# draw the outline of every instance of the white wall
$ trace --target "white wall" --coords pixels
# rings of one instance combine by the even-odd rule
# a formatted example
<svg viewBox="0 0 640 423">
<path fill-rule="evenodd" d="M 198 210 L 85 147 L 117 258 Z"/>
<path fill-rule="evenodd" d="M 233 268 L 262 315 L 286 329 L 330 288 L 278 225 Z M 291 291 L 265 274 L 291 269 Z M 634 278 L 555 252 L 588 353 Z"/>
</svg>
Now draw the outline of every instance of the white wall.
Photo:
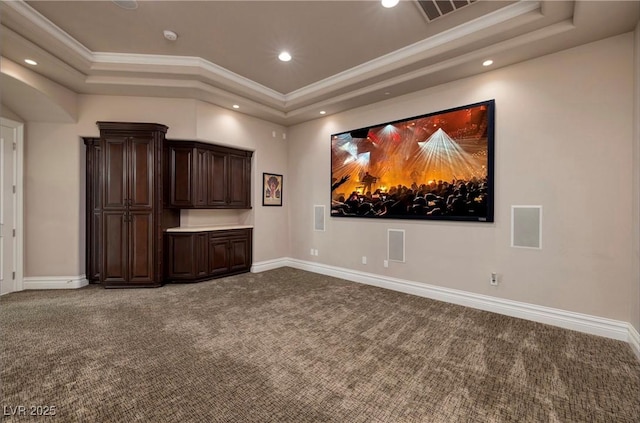
<svg viewBox="0 0 640 423">
<path fill-rule="evenodd" d="M 291 193 L 291 253 L 294 258 L 324 263 L 336 266 L 625 321 L 629 321 L 633 313 L 629 295 L 637 292 L 634 267 L 638 265 L 633 252 L 632 175 L 633 113 L 633 35 L 629 33 L 398 98 L 298 125 L 289 129 L 289 188 Z M 312 205 L 324 203 L 329 211 L 330 157 L 330 134 L 464 105 L 489 99 L 496 99 L 495 223 L 388 221 L 328 218 L 326 232 L 313 232 Z M 510 206 L 520 204 L 544 206 L 542 251 L 510 248 Z M 386 228 L 406 229 L 407 263 L 392 263 L 385 269 L 382 264 L 386 254 Z M 488 284 L 490 272 L 498 272 L 502 283 L 496 288 Z M 319 257 L 309 256 L 309 248 L 319 249 Z M 368 256 L 368 265 L 361 264 L 362 255 Z"/>
<path fill-rule="evenodd" d="M 263 121 L 194 100 L 133 97 L 81 95 L 78 100 L 78 123 L 62 124 L 27 122 L 25 147 L 25 276 L 71 276 L 85 274 L 85 149 L 81 137 L 99 135 L 96 121 L 150 122 L 168 125 L 167 138 L 182 139 L 195 139 L 215 143 L 221 143 L 254 150 L 257 158 L 264 157 L 265 161 L 278 156 L 277 168 L 286 174 L 286 143 L 272 143 L 271 130 L 282 132 L 282 128 Z M 254 207 L 251 212 L 240 212 L 245 223 L 251 224 L 270 219 L 275 232 L 286 234 L 283 238 L 267 239 L 268 231 L 258 230 L 254 240 L 254 260 L 285 256 L 288 251 L 288 238 L 285 206 L 276 211 L 262 209 L 254 194 L 253 203 Z M 202 224 L 224 223 L 230 216 L 203 211 L 195 219 Z M 256 175 L 253 182 L 255 190 L 259 180 Z"/>
</svg>

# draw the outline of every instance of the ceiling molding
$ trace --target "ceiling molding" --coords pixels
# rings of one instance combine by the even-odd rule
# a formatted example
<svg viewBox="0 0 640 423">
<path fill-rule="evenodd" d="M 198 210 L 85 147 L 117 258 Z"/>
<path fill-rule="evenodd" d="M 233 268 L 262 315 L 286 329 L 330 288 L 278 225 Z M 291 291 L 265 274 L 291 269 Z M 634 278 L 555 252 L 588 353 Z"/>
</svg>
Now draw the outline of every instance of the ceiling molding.
<svg viewBox="0 0 640 423">
<path fill-rule="evenodd" d="M 294 117 L 322 107 L 330 107 L 334 104 L 350 100 L 357 97 L 384 90 L 391 86 L 395 86 L 451 69 L 461 64 L 478 62 L 486 57 L 516 48 L 525 46 L 574 29 L 573 20 L 566 20 L 536 31 L 514 38 L 447 60 L 443 61 L 376 83 L 332 97 L 328 100 L 299 108 L 288 114 L 288 117 Z"/>
<path fill-rule="evenodd" d="M 286 101 L 291 102 L 300 98 L 314 95 L 318 92 L 333 88 L 346 83 L 350 83 L 366 74 L 372 76 L 381 74 L 400 67 L 406 65 L 407 61 L 415 62 L 424 58 L 434 49 L 502 23 L 514 18 L 519 17 L 534 11 L 540 11 L 540 1 L 526 1 L 513 4 L 435 35 L 342 72 L 307 86 L 286 94 Z"/>
<path fill-rule="evenodd" d="M 186 90 L 200 92 L 206 95 L 195 95 L 195 97 L 214 103 L 219 103 L 224 100 L 230 104 L 241 102 L 242 106 L 243 112 L 250 112 L 273 118 L 280 120 L 286 118 L 286 113 L 279 109 L 267 106 L 261 103 L 245 98 L 241 101 L 237 100 L 239 96 L 223 89 L 217 88 L 209 84 L 190 79 L 149 78 L 143 77 L 102 76 L 89 76 L 86 80 L 87 85 L 94 87 L 100 93 L 100 87 L 114 86 L 115 87 L 129 87 L 128 90 L 132 88 L 141 87 Z M 208 96 L 215 96 L 216 101 L 212 101 Z"/>
<path fill-rule="evenodd" d="M 93 53 L 89 49 L 30 6 L 23 0 L 13 0 L 2 2 L 8 7 L 12 9 L 35 26 L 41 29 L 81 57 L 83 59 L 90 62 L 93 61 Z"/>
<path fill-rule="evenodd" d="M 252 92 L 261 94 L 277 102 L 284 103 L 285 95 L 202 58 L 189 56 L 150 55 L 146 54 L 116 53 L 94 52 L 91 69 L 95 70 L 124 71 L 143 69 L 147 72 L 153 72 L 157 70 L 148 68 L 153 66 L 164 67 L 166 72 L 166 67 L 177 68 L 170 73 L 182 74 L 191 73 L 184 70 L 190 68 L 199 69 L 201 74 L 210 75 L 209 78 L 220 82 L 230 82 L 234 85 L 240 85 Z M 134 68 L 120 65 L 133 65 Z"/>
<path fill-rule="evenodd" d="M 163 72 L 179 75 L 190 75 L 197 74 L 217 83 L 243 92 L 249 96 L 257 96 L 262 100 L 266 100 L 269 105 L 284 110 L 299 102 L 312 101 L 314 96 L 320 95 L 328 89 L 335 89 L 386 73 L 422 59 L 437 48 L 534 11 L 540 11 L 541 5 L 540 1 L 528 1 L 515 3 L 413 44 L 307 86 L 289 93 L 283 94 L 199 57 L 121 53 L 93 52 L 72 37 L 22 0 L 6 2 L 14 10 L 33 24 L 42 29 L 89 62 L 91 71 L 156 73 Z"/>
<path fill-rule="evenodd" d="M 634 27 L 640 14 L 640 8 L 634 9 L 624 2 L 615 2 L 615 7 L 609 8 L 602 2 L 580 2 L 544 0 L 525 0 L 487 6 L 467 15 L 468 21 L 462 22 L 464 16 L 436 26 L 419 37 L 413 37 L 389 54 L 386 48 L 372 61 L 369 54 L 355 66 L 320 79 L 307 78 L 311 83 L 286 93 L 270 88 L 269 81 L 275 86 L 285 86 L 276 81 L 289 75 L 268 61 L 268 66 L 255 68 L 272 74 L 253 80 L 238 73 L 247 67 L 226 68 L 214 63 L 212 56 L 197 56 L 205 50 L 183 49 L 189 56 L 174 56 L 169 54 L 181 50 L 149 48 L 148 44 L 141 43 L 137 51 L 150 53 L 159 50 L 166 54 L 117 53 L 120 44 L 95 44 L 87 32 L 86 45 L 102 45 L 103 52 L 93 52 L 62 29 L 82 15 L 72 13 L 76 8 L 67 5 L 65 18 L 56 13 L 60 28 L 24 0 L 13 0 L 0 2 L 3 18 L 1 26 L 3 55 L 20 65 L 27 53 L 37 59 L 41 66 L 32 70 L 78 94 L 117 95 L 187 98 L 199 100 L 286 126 L 318 118 L 320 110 L 326 111 L 325 116 L 353 108 L 382 101 L 499 68 L 627 31 L 632 22 Z M 287 72 L 307 72 L 316 68 L 301 60 L 299 67 L 287 68 Z M 490 68 L 483 68 L 480 63 L 489 56 L 497 63 Z M 345 47 L 335 57 L 341 58 L 353 53 L 353 47 Z M 259 66 L 253 56 L 242 63 L 247 66 Z M 606 22 L 598 21 L 604 12 L 616 18 Z M 582 19 L 576 17 L 577 4 L 582 7 Z M 107 24 L 97 14 L 97 25 Z M 87 31 L 91 31 L 87 25 L 75 27 Z M 232 104 L 240 104 L 240 110 L 232 109 Z M 120 42 L 136 43 L 131 38 Z"/>
</svg>

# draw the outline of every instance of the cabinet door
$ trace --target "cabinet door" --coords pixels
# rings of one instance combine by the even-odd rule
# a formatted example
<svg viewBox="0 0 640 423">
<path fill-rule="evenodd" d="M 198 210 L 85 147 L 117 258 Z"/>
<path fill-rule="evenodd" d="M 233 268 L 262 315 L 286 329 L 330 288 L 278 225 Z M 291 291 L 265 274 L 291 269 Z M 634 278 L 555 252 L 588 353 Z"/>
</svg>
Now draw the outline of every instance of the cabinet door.
<svg viewBox="0 0 640 423">
<path fill-rule="evenodd" d="M 129 160 L 128 184 L 128 194 L 127 198 L 129 207 L 149 209 L 153 209 L 154 163 L 154 152 L 152 139 L 144 137 L 135 137 L 128 140 L 127 152 Z"/>
<path fill-rule="evenodd" d="M 231 155 L 229 157 L 229 187 L 228 202 L 229 206 L 243 208 L 248 206 L 248 184 L 249 176 L 247 173 L 247 161 L 246 157 Z"/>
<path fill-rule="evenodd" d="M 192 167 L 193 159 L 193 148 L 171 146 L 169 154 L 170 166 L 169 165 L 170 191 L 169 202 L 172 207 L 191 207 L 193 204 L 192 194 L 193 190 L 192 183 L 193 171 Z"/>
<path fill-rule="evenodd" d="M 209 274 L 212 275 L 223 274 L 229 271 L 229 240 L 217 238 L 215 236 L 211 236 L 209 246 L 209 258 L 208 262 L 209 266 Z"/>
<path fill-rule="evenodd" d="M 229 270 L 233 272 L 234 271 L 247 270 L 251 265 L 250 255 L 249 248 L 249 243 L 248 238 L 244 237 L 242 238 L 235 238 L 230 240 L 230 263 Z"/>
<path fill-rule="evenodd" d="M 132 284 L 153 282 L 154 247 L 153 240 L 153 213 L 144 211 L 130 211 L 128 218 L 128 271 L 129 269 L 128 279 Z"/>
<path fill-rule="evenodd" d="M 167 241 L 167 277 L 170 279 L 192 279 L 194 276 L 194 239 L 193 235 L 189 233 L 185 234 L 181 233 L 166 233 Z"/>
<path fill-rule="evenodd" d="M 103 180 L 104 186 L 103 194 L 104 198 L 103 205 L 104 209 L 122 209 L 126 207 L 127 193 L 127 172 L 128 168 L 127 163 L 126 138 L 107 138 L 102 145 L 103 146 L 104 162 L 105 167 Z"/>
<path fill-rule="evenodd" d="M 101 268 L 102 276 L 102 281 L 107 283 L 114 282 L 123 282 L 127 280 L 128 256 L 128 230 L 127 213 L 123 211 L 105 211 L 103 214 L 103 233 L 104 247 L 102 251 L 102 264 Z"/>
<path fill-rule="evenodd" d="M 219 206 L 223 207 L 227 205 L 228 199 L 228 193 L 227 186 L 228 182 L 227 159 L 227 154 L 210 151 L 208 152 L 209 162 L 208 175 L 207 179 L 208 187 L 208 206 Z"/>
<path fill-rule="evenodd" d="M 193 205 L 196 207 L 206 207 L 207 205 L 209 165 L 209 151 L 202 149 L 195 149 L 195 162 L 193 176 Z"/>
<path fill-rule="evenodd" d="M 102 197 L 101 175 L 100 168 L 102 161 L 101 149 L 99 139 L 85 139 L 86 149 L 86 177 L 87 199 L 86 254 L 86 271 L 87 279 L 91 282 L 97 282 L 100 277 L 102 241 L 101 225 Z"/>
<path fill-rule="evenodd" d="M 103 246 L 102 239 L 102 214 L 100 210 L 91 213 L 90 217 L 91 219 L 89 226 L 89 232 L 87 235 L 87 249 L 88 259 L 87 278 L 91 281 L 98 281 L 100 278 L 100 274 L 102 255 L 102 250 Z"/>
<path fill-rule="evenodd" d="M 209 271 L 209 257 L 208 253 L 209 241 L 210 238 L 209 233 L 198 233 L 194 235 L 194 253 L 191 258 L 194 263 L 194 275 L 199 278 L 207 276 Z"/>
</svg>

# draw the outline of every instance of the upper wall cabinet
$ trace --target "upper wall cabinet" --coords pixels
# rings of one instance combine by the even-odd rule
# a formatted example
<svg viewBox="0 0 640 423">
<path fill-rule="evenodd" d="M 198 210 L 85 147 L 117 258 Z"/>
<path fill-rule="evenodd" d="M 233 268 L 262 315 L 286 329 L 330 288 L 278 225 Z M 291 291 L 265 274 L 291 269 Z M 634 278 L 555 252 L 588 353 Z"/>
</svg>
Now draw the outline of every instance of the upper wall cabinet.
<svg viewBox="0 0 640 423">
<path fill-rule="evenodd" d="M 251 162 L 252 152 L 193 141 L 170 140 L 168 144 L 168 169 L 166 182 L 167 206 L 177 208 L 227 208 L 246 209 L 251 208 Z"/>
</svg>

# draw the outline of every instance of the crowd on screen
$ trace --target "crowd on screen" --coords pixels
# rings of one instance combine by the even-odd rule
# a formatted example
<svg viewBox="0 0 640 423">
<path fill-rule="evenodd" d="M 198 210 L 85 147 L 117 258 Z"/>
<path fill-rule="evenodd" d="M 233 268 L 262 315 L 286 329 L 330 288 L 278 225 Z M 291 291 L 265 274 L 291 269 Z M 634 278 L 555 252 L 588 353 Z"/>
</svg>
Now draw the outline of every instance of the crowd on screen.
<svg viewBox="0 0 640 423">
<path fill-rule="evenodd" d="M 360 192 L 354 190 L 350 195 L 338 194 L 333 197 L 331 211 L 332 215 L 357 216 L 432 216 L 481 217 L 486 216 L 487 208 L 488 184 L 486 178 L 472 178 L 468 180 L 455 179 L 450 182 L 442 180 L 419 184 L 415 182 L 408 187 L 401 184 L 391 187 L 387 190 L 376 189 L 372 192 L 368 190 Z M 332 192 L 349 179 L 346 177 L 333 183 Z"/>
</svg>

